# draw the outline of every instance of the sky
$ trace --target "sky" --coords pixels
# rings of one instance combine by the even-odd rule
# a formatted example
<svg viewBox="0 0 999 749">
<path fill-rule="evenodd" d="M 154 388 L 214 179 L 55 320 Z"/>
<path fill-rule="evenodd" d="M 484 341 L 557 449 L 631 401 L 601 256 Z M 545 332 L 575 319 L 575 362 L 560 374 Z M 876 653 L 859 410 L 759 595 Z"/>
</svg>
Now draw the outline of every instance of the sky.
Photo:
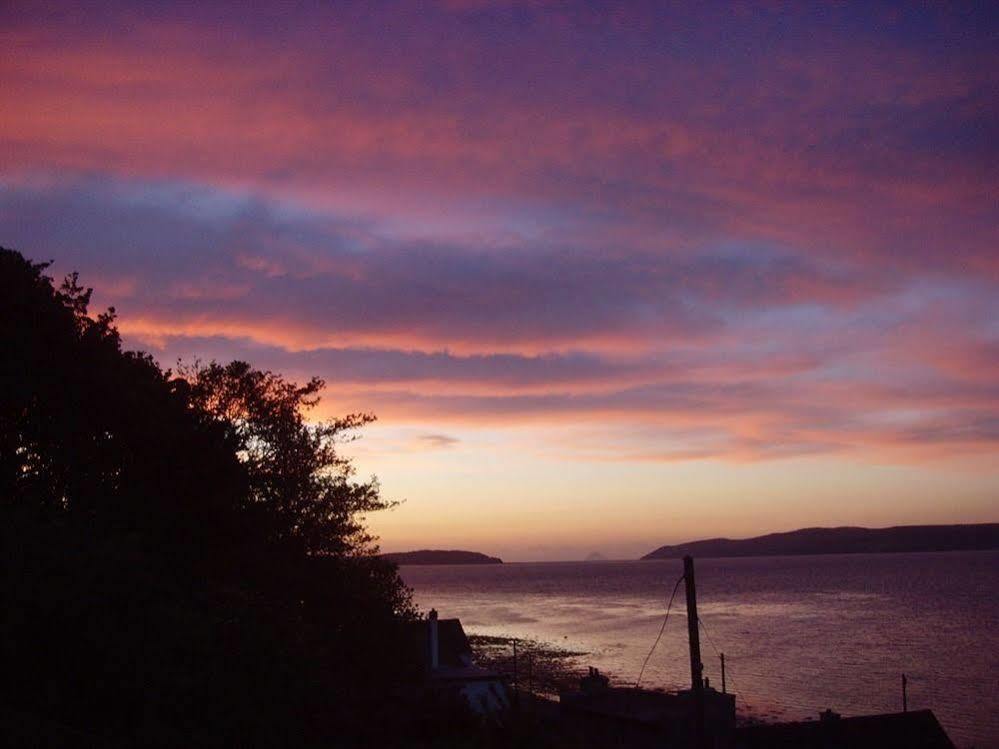
<svg viewBox="0 0 999 749">
<path fill-rule="evenodd" d="M 999 10 L 994 4 L 529 2 L 315 3 L 39 3 L 13 1 L 0 9 L 0 243 L 95 286 L 94 304 L 117 308 L 126 346 L 147 350 L 161 362 L 243 359 L 300 380 L 316 374 L 328 382 L 318 417 L 372 411 L 379 420 L 345 449 L 400 507 L 369 518 L 385 550 L 465 547 L 515 560 L 637 556 L 663 544 L 716 536 L 741 537 L 798 527 L 999 521 Z"/>
</svg>

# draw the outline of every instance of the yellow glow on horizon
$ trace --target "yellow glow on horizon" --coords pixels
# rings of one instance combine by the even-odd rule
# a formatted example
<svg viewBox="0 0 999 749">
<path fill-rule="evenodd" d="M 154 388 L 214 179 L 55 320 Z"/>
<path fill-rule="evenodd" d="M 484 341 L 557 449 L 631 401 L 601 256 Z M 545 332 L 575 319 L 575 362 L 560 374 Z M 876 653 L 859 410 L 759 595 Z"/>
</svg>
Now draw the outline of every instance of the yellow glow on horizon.
<svg viewBox="0 0 999 749">
<path fill-rule="evenodd" d="M 995 521 L 995 479 L 983 457 L 925 464 L 860 463 L 833 456 L 798 458 L 748 463 L 707 460 L 663 463 L 626 461 L 585 462 L 547 454 L 530 430 L 473 430 L 447 433 L 458 442 L 445 449 L 422 449 L 411 442 L 418 432 L 381 427 L 353 449 L 360 475 L 377 474 L 387 497 L 406 500 L 401 507 L 369 517 L 385 552 L 424 548 L 461 548 L 496 555 L 506 560 L 578 559 L 595 550 L 610 558 L 636 558 L 660 545 L 721 536 L 740 538 L 812 526 L 876 526 Z M 960 499 L 952 498 L 953 481 L 960 475 L 963 485 Z"/>
</svg>

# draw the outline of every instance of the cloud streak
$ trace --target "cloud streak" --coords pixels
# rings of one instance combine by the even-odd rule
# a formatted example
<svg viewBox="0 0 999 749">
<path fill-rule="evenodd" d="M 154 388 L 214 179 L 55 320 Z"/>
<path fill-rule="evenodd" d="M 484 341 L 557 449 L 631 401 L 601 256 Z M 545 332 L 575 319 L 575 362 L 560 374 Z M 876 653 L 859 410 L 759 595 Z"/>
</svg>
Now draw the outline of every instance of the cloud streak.
<svg viewBox="0 0 999 749">
<path fill-rule="evenodd" d="M 723 4 L 673 10 L 638 3 L 614 10 L 495 3 L 443 4 L 416 12 L 405 5 L 310 7 L 279 16 L 225 4 L 141 14 L 124 2 L 86 13 L 55 2 L 44 18 L 23 7 L 2 10 L 0 73 L 13 106 L 0 112 L 0 242 L 83 273 L 103 304 L 117 305 L 128 342 L 152 348 L 161 359 L 242 357 L 300 376 L 320 374 L 330 381 L 334 406 L 377 410 L 384 417 L 425 424 L 426 447 L 447 447 L 446 424 L 642 425 L 654 430 L 643 445 L 619 435 L 608 456 L 632 460 L 769 459 L 801 455 L 888 452 L 916 459 L 995 448 L 999 398 L 989 374 L 999 362 L 999 213 L 995 205 L 999 116 L 990 73 L 999 63 L 983 18 L 856 7 L 733 10 Z"/>
</svg>

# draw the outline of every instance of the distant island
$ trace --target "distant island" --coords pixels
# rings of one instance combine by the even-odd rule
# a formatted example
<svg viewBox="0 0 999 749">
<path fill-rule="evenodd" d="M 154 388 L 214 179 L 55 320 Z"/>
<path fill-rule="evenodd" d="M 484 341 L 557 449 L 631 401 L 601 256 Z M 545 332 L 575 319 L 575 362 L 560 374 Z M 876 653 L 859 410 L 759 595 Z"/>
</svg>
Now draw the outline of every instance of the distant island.
<svg viewBox="0 0 999 749">
<path fill-rule="evenodd" d="M 857 527 L 809 528 L 739 540 L 720 538 L 703 540 L 670 546 L 662 546 L 641 558 L 645 560 L 678 558 L 687 555 L 699 557 L 734 557 L 861 553 L 914 552 L 999 549 L 999 523 L 986 524 L 903 526 L 876 529 Z"/>
<path fill-rule="evenodd" d="M 584 561 L 591 562 L 602 561 L 606 561 L 606 557 L 599 552 L 594 551 L 589 554 L 585 557 Z"/>
<path fill-rule="evenodd" d="M 481 553 L 461 550 L 419 550 L 407 552 L 387 553 L 380 555 L 384 559 L 394 562 L 399 565 L 455 565 L 478 564 L 502 564 L 502 560 L 496 557 L 491 557 Z"/>
</svg>

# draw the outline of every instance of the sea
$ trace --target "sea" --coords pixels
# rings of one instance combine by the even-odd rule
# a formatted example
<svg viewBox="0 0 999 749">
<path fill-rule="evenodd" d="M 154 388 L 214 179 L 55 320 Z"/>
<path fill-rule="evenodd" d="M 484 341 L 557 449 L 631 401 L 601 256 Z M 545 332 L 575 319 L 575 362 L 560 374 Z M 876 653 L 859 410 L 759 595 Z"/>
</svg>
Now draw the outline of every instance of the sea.
<svg viewBox="0 0 999 749">
<path fill-rule="evenodd" d="M 902 711 L 902 673 L 908 678 L 908 709 L 931 708 L 958 747 L 999 748 L 999 551 L 887 554 L 856 554 L 695 560 L 695 573 L 704 673 L 715 687 L 721 686 L 720 653 L 725 654 L 727 690 L 736 694 L 739 714 L 765 721 L 813 719 L 828 707 L 843 715 Z M 578 665 L 598 667 L 622 684 L 634 683 L 663 624 L 668 599 L 682 573 L 681 560 L 555 562 L 454 566 L 403 566 L 400 571 L 423 612 L 436 607 L 442 618 L 459 617 L 469 633 L 533 639 L 554 647 L 583 652 Z M 690 678 L 684 589 L 681 583 L 660 640 L 642 676 L 642 687 L 672 689 L 688 687 Z"/>
</svg>

